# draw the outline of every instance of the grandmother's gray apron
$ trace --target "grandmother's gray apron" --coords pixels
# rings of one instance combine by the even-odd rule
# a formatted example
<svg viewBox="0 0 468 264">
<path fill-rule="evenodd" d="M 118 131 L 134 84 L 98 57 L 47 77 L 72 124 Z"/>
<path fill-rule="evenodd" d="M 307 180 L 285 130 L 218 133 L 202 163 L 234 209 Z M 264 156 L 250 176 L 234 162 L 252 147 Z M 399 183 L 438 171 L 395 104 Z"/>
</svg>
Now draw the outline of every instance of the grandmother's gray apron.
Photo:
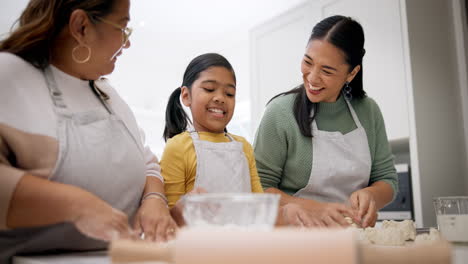
<svg viewBox="0 0 468 264">
<path fill-rule="evenodd" d="M 120 118 L 116 116 L 108 103 L 102 98 L 98 96 L 104 107 L 91 111 L 72 113 L 63 100 L 62 94 L 57 86 L 50 67 L 43 70 L 57 117 L 58 123 L 57 137 L 59 144 L 59 152 L 56 166 L 52 172 L 50 180 L 76 186 L 95 194 L 113 207 L 122 211 L 128 215 L 130 220 L 136 212 L 145 184 L 145 162 L 142 147 Z M 17 229 L 0 232 L 0 263 L 4 263 L 6 257 L 18 254 L 44 252 L 58 252 L 72 250 L 85 250 L 102 249 L 106 247 L 107 243 L 83 236 L 71 223 L 62 223 L 44 227 Z"/>
<path fill-rule="evenodd" d="M 318 130 L 315 119 L 312 123 L 312 136 L 313 156 L 311 174 L 307 185 L 294 194 L 294 196 L 325 202 L 335 202 L 342 203 L 348 200 L 350 196 L 354 191 L 367 187 L 369 182 L 371 167 L 371 157 L 369 148 L 367 135 L 350 103 L 345 99 L 347 105 L 351 113 L 353 119 L 357 127 L 356 129 L 344 135 L 340 132 L 330 132 Z"/>
<path fill-rule="evenodd" d="M 247 160 L 243 151 L 243 144 L 233 139 L 227 132 L 226 135 L 231 141 L 218 143 L 201 140 L 196 131 L 190 131 L 196 153 L 197 161 L 197 169 L 194 187 L 203 187 L 207 192 L 229 193 L 240 192 L 252 192 L 251 185 L 250 172 Z"/>
</svg>

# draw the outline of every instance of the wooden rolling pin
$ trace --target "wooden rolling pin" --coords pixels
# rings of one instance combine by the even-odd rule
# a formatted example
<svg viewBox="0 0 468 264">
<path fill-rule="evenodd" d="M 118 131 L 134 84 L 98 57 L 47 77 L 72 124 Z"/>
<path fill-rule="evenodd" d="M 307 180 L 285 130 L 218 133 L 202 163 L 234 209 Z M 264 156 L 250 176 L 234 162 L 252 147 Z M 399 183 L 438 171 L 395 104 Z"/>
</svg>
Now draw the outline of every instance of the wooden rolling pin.
<svg viewBox="0 0 468 264">
<path fill-rule="evenodd" d="M 244 264 L 248 263 L 263 264 L 281 264 L 285 263 L 304 264 L 336 263 L 343 264 L 412 264 L 416 263 L 433 264 L 451 264 L 451 248 L 448 242 L 442 241 L 432 244 L 424 244 L 401 247 L 390 247 L 367 245 L 359 245 L 352 230 L 294 229 L 276 229 L 270 232 L 252 231 L 239 231 L 229 230 L 217 231 L 206 229 L 193 230 L 189 229 L 179 231 L 177 240 L 166 244 L 159 244 L 140 241 L 128 241 L 120 240 L 112 242 L 109 252 L 113 263 L 148 262 L 156 261 L 179 264 Z"/>
<path fill-rule="evenodd" d="M 337 263 L 344 264 L 357 264 L 357 247 L 352 230 L 296 229 L 276 229 L 270 232 L 252 231 L 218 231 L 190 230 L 180 233 L 177 239 L 174 260 L 175 264 L 244 264 L 248 263 L 263 264 L 282 264 L 286 263 L 303 264 Z"/>
<path fill-rule="evenodd" d="M 120 240 L 116 240 L 111 243 L 109 250 L 109 254 L 111 258 L 112 263 L 127 263 L 150 262 L 158 261 L 160 262 L 173 263 L 173 248 L 174 244 L 171 242 L 165 244 L 163 243 L 154 243 L 142 241 Z"/>
<path fill-rule="evenodd" d="M 354 238 L 354 233 L 349 230 L 323 230 L 277 229 L 270 232 L 229 230 L 217 231 L 210 229 L 185 229 L 178 232 L 177 240 L 168 246 L 162 246 L 154 243 L 126 241 L 114 241 L 111 245 L 109 252 L 113 263 L 143 262 L 154 261 L 164 261 L 179 264 L 220 264 L 244 264 L 248 263 L 263 264 L 277 264 L 292 263 L 296 264 L 325 263 L 357 264 L 357 244 Z"/>
</svg>

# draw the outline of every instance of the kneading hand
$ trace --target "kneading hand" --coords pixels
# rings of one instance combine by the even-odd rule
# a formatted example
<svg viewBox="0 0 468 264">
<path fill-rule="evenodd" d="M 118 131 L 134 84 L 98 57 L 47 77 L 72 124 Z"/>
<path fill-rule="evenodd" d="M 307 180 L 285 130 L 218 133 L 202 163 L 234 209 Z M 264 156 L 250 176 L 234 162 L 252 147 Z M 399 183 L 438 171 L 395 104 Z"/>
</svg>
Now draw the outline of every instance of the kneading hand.
<svg viewBox="0 0 468 264">
<path fill-rule="evenodd" d="M 373 193 L 365 188 L 352 193 L 349 199 L 349 202 L 352 208 L 357 211 L 356 221 L 364 228 L 375 225 L 377 218 L 377 213 L 376 202 Z"/>
<path fill-rule="evenodd" d="M 164 200 L 154 197 L 155 198 L 146 199 L 143 201 L 135 217 L 134 226 L 135 233 L 139 235 L 144 233 L 144 239 L 150 241 L 163 242 L 169 240 L 174 239 L 175 234 L 177 227 L 176 223 L 171 216 L 166 204 Z"/>
<path fill-rule="evenodd" d="M 85 235 L 95 239 L 109 241 L 120 238 L 132 238 L 132 233 L 128 223 L 128 218 L 126 214 L 121 211 L 114 208 L 104 201 L 94 196 L 93 196 L 81 203 L 77 210 L 77 216 L 72 221 L 76 228 Z"/>
<path fill-rule="evenodd" d="M 351 225 L 346 221 L 345 216 L 348 216 L 354 218 L 355 213 L 352 209 L 347 206 L 343 204 L 335 203 L 321 203 L 314 206 L 307 211 L 312 214 L 311 218 L 312 217 L 316 226 L 325 227 L 347 227 Z"/>
<path fill-rule="evenodd" d="M 279 207 L 278 222 L 279 225 L 290 225 L 300 227 L 314 227 L 321 226 L 319 222 L 313 216 L 313 215 L 308 212 L 301 206 L 297 204 L 291 203 L 287 204 Z"/>
</svg>

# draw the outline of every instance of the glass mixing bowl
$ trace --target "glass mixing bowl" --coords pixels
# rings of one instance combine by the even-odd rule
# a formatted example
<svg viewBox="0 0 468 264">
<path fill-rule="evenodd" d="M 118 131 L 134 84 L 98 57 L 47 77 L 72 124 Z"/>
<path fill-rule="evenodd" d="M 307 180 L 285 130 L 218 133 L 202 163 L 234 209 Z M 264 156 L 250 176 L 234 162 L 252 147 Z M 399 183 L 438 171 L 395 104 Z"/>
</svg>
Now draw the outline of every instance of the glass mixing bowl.
<svg viewBox="0 0 468 264">
<path fill-rule="evenodd" d="M 433 198 L 433 202 L 436 213 L 436 215 L 447 215 L 451 214 L 453 215 L 468 214 L 468 196 L 448 196 L 446 197 L 439 197 Z"/>
<path fill-rule="evenodd" d="M 433 203 L 437 219 L 437 224 L 440 231 L 445 238 L 450 241 L 455 242 L 468 242 L 468 196 L 453 196 L 449 197 L 438 197 L 433 199 Z"/>
<path fill-rule="evenodd" d="M 280 195 L 276 194 L 254 193 L 208 193 L 202 194 L 187 195 L 183 199 L 183 216 L 188 227 L 206 227 L 229 228 L 245 229 L 264 230 L 271 230 L 274 226 L 277 215 Z"/>
</svg>

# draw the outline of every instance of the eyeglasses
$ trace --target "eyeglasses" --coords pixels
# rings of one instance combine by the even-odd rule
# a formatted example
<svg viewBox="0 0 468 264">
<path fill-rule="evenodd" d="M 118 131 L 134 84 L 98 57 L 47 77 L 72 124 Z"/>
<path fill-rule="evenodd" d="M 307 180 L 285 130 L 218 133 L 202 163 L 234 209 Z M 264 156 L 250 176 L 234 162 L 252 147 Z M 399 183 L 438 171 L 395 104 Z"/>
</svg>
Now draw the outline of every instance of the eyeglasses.
<svg viewBox="0 0 468 264">
<path fill-rule="evenodd" d="M 122 28 L 121 26 L 115 23 L 105 19 L 96 16 L 94 17 L 102 22 L 112 26 L 122 31 L 123 40 L 122 45 L 122 46 L 126 46 L 133 31 L 133 29 L 129 27 Z"/>
</svg>

